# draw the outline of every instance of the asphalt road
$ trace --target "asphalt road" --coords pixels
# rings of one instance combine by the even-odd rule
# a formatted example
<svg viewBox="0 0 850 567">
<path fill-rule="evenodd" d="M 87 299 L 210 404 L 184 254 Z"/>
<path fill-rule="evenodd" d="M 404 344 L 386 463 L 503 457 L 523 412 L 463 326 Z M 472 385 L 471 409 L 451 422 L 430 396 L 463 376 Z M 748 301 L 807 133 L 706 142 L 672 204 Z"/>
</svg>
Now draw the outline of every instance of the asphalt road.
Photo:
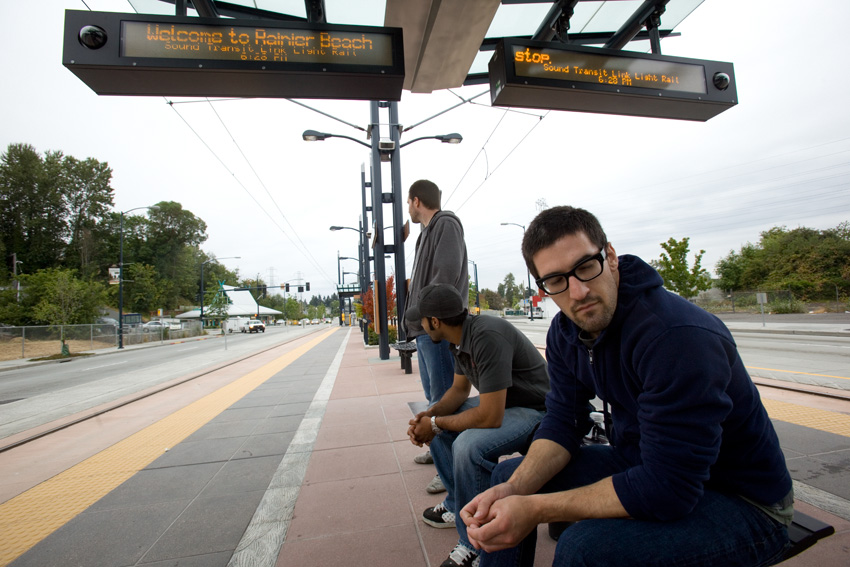
<svg viewBox="0 0 850 567">
<path fill-rule="evenodd" d="M 761 315 L 732 314 L 720 318 L 733 327 L 732 332 L 743 360 L 752 376 L 850 390 L 850 339 L 844 337 L 766 333 L 755 330 L 734 330 L 734 323 L 761 323 Z M 549 324 L 549 319 L 530 321 L 526 318 L 509 318 L 535 345 L 544 346 Z M 812 323 L 812 315 L 796 315 L 770 316 L 769 323 Z M 818 321 L 831 325 L 847 323 L 850 329 L 850 314 L 825 314 L 833 317 L 816 316 Z"/>
<path fill-rule="evenodd" d="M 302 327 L 269 327 L 265 333 L 246 334 L 238 333 L 213 337 L 208 340 L 193 340 L 148 347 L 109 351 L 107 355 L 73 358 L 65 362 L 36 365 L 0 372 L 0 439 L 50 421 L 80 412 L 183 376 L 190 376 L 270 348 L 308 333 L 325 331 L 330 325 Z"/>
</svg>

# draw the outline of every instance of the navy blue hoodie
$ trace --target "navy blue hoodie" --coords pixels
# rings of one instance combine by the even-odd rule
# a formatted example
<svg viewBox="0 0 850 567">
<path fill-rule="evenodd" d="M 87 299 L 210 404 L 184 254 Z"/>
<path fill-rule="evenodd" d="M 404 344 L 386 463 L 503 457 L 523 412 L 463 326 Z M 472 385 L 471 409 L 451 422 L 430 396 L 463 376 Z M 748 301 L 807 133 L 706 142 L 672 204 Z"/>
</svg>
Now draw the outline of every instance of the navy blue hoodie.
<svg viewBox="0 0 850 567">
<path fill-rule="evenodd" d="M 546 399 L 547 412 L 535 437 L 558 442 L 574 455 L 587 428 L 587 402 L 597 395 L 610 404 L 613 422 L 610 440 L 632 466 L 612 478 L 616 493 L 628 513 L 635 519 L 673 521 L 691 512 L 706 488 L 739 495 L 768 506 L 781 500 L 791 489 L 791 480 L 775 432 L 727 328 L 719 319 L 665 289 L 658 273 L 639 258 L 627 255 L 619 257 L 619 281 L 617 305 L 613 319 L 589 349 L 579 338 L 579 328 L 561 312 L 553 319 L 547 338 L 547 358 L 551 389 Z"/>
</svg>

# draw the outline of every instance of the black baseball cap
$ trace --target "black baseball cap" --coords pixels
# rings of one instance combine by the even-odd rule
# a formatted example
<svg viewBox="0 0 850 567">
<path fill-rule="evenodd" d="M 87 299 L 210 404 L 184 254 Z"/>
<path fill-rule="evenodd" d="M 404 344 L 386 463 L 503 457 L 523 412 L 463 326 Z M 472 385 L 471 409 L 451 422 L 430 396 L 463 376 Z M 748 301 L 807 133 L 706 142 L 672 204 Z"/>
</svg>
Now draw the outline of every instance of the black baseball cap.
<svg viewBox="0 0 850 567">
<path fill-rule="evenodd" d="M 425 287 L 420 291 L 418 304 L 406 311 L 405 318 L 410 321 L 418 321 L 425 317 L 435 317 L 439 319 L 445 319 L 461 315 L 464 311 L 462 299 L 460 294 L 455 287 L 447 284 L 433 284 Z"/>
</svg>

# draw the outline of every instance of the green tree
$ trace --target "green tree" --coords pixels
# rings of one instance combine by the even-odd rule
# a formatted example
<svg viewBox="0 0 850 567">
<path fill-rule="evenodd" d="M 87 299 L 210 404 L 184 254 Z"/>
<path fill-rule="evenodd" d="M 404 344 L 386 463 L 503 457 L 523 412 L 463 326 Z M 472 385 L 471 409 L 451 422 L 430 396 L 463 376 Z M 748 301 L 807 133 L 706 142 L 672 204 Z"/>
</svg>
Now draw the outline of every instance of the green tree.
<svg viewBox="0 0 850 567">
<path fill-rule="evenodd" d="M 63 325 L 93 323 L 100 314 L 100 307 L 105 299 L 105 291 L 102 284 L 78 279 L 74 271 L 69 269 L 51 268 L 37 271 L 35 274 L 22 276 L 25 287 L 28 310 L 31 314 L 31 324 Z"/>
<path fill-rule="evenodd" d="M 57 267 L 65 250 L 65 237 L 67 232 L 66 217 L 61 187 L 62 152 L 47 152 L 43 159 L 32 146 L 24 144 L 10 144 L 6 152 L 0 156 L 0 237 L 5 254 L 17 253 L 17 257 L 31 274 L 41 269 Z"/>
<path fill-rule="evenodd" d="M 850 222 L 846 221 L 831 229 L 819 230 L 803 227 L 790 230 L 784 227 L 775 227 L 761 233 L 759 243 L 744 245 L 739 253 L 732 251 L 716 265 L 724 287 L 728 289 L 789 289 L 800 299 L 807 300 L 834 298 L 836 293 L 850 294 Z M 737 288 L 728 284 L 734 283 L 739 276 Z"/>
<path fill-rule="evenodd" d="M 298 302 L 296 298 L 290 296 L 286 299 L 284 311 L 287 320 L 298 320 L 302 318 L 301 309 L 300 303 Z"/>
<path fill-rule="evenodd" d="M 737 291 L 743 289 L 743 282 L 744 264 L 742 255 L 730 250 L 730 254 L 716 263 L 715 270 L 718 275 L 717 285 L 720 289 L 725 290 Z"/>
<path fill-rule="evenodd" d="M 110 186 L 112 171 L 106 163 L 101 163 L 91 157 L 81 161 L 71 156 L 66 156 L 62 163 L 61 183 L 67 216 L 70 241 L 64 261 L 68 265 L 73 264 L 84 274 L 89 275 L 97 273 L 98 269 L 93 263 L 97 257 L 100 240 L 97 233 L 99 226 L 113 205 L 114 189 Z"/>
<path fill-rule="evenodd" d="M 475 285 L 470 275 L 469 279 L 468 296 L 468 303 L 470 312 L 474 312 L 474 308 L 476 304 L 476 300 L 479 294 Z M 483 303 L 481 299 L 479 299 L 479 303 Z M 479 306 L 483 309 L 483 305 Z"/>
<path fill-rule="evenodd" d="M 153 265 L 159 275 L 164 286 L 163 293 L 164 308 L 172 309 L 197 297 L 199 266 L 197 250 L 200 245 L 207 239 L 205 222 L 175 202 L 161 202 L 156 204 L 160 209 L 150 212 L 143 241 L 139 243 L 138 260 Z"/>
<path fill-rule="evenodd" d="M 506 307 L 512 307 L 517 304 L 522 297 L 522 289 L 516 282 L 516 278 L 512 273 L 508 273 L 502 283 L 498 285 L 497 292 L 504 300 Z"/>
<path fill-rule="evenodd" d="M 708 271 L 701 267 L 701 261 L 705 251 L 701 250 L 694 258 L 694 263 L 692 267 L 688 268 L 689 237 L 684 237 L 680 242 L 671 237 L 667 242 L 660 244 L 664 250 L 658 260 L 651 261 L 652 266 L 656 269 L 664 280 L 664 284 L 666 288 L 677 293 L 685 298 L 695 297 L 701 291 L 709 289 L 712 285 Z"/>
<path fill-rule="evenodd" d="M 205 305 L 208 306 L 208 311 L 205 311 L 205 319 L 208 315 L 210 319 L 228 320 L 228 307 L 231 302 L 226 294 L 219 285 L 212 289 L 205 290 Z"/>
<path fill-rule="evenodd" d="M 488 309 L 499 310 L 499 311 L 505 308 L 505 301 L 501 294 L 496 291 L 484 288 L 481 293 L 482 298 Z M 482 304 L 482 309 L 486 308 Z"/>
<path fill-rule="evenodd" d="M 163 286 L 162 282 L 153 266 L 146 264 L 136 264 L 125 265 L 124 272 L 125 281 L 123 287 L 125 311 L 147 314 L 162 307 L 162 293 Z"/>
</svg>

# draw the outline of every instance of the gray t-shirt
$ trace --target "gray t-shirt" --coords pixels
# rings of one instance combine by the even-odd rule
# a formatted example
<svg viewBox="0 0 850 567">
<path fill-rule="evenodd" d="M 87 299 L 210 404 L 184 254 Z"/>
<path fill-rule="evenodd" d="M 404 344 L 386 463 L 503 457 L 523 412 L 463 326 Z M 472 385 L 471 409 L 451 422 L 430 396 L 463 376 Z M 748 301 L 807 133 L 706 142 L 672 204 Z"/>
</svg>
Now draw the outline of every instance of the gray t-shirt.
<svg viewBox="0 0 850 567">
<path fill-rule="evenodd" d="M 470 316 L 464 321 L 460 346 L 450 346 L 456 362 L 455 373 L 464 375 L 481 394 L 507 389 L 506 407 L 526 407 L 545 411 L 545 397 L 549 390 L 549 381 L 544 358 L 530 340 L 514 326 L 503 319 L 489 316 Z"/>
</svg>

